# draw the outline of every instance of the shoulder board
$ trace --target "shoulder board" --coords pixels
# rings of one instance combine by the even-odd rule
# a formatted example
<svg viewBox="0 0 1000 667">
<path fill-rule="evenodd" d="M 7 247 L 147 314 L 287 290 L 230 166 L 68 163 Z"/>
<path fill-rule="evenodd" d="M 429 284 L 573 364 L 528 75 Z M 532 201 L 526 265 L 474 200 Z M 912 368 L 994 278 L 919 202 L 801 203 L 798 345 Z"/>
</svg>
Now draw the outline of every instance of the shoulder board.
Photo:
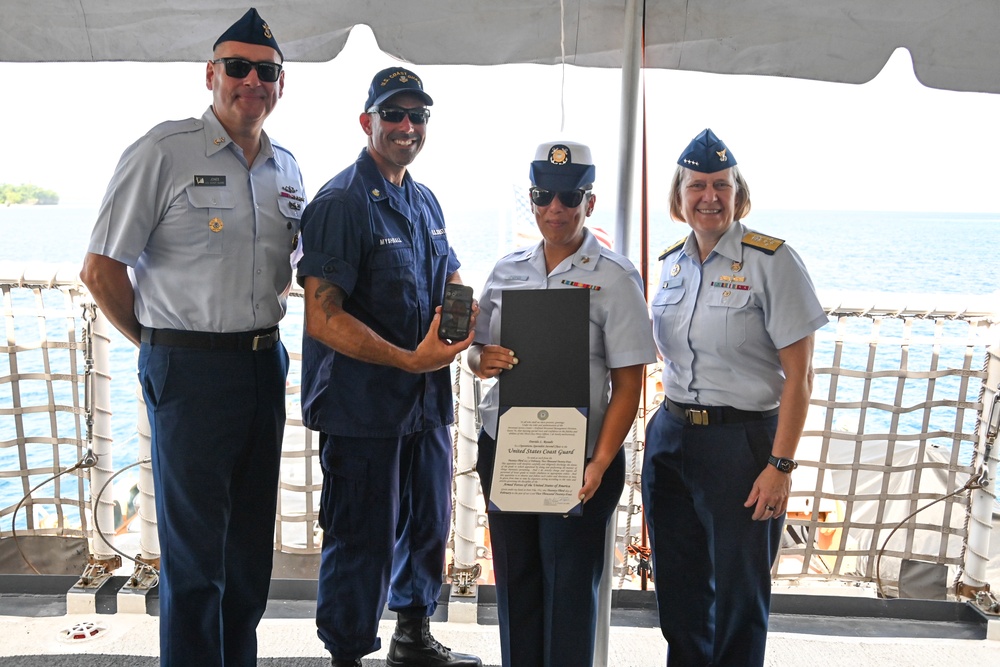
<svg viewBox="0 0 1000 667">
<path fill-rule="evenodd" d="M 769 255 L 773 255 L 776 250 L 784 243 L 784 240 L 764 235 L 754 232 L 747 232 L 742 239 L 742 245 L 755 248 Z"/>
<path fill-rule="evenodd" d="M 684 236 L 664 250 L 661 253 L 658 257 L 658 260 L 662 261 L 664 259 L 670 254 L 678 249 L 683 246 L 688 237 Z"/>
</svg>

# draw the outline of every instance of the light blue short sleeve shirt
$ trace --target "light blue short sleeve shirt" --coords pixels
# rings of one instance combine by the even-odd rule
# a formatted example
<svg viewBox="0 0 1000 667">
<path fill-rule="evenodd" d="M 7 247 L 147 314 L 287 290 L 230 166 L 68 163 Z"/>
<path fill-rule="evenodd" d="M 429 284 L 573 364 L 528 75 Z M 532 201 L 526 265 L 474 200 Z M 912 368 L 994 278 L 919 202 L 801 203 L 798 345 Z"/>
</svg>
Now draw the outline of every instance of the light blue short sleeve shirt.
<svg viewBox="0 0 1000 667">
<path fill-rule="evenodd" d="M 828 321 L 803 262 L 787 244 L 779 245 L 772 254 L 742 243 L 745 235 L 753 232 L 736 220 L 702 265 L 693 233 L 681 246 L 664 257 L 658 289 L 651 304 L 655 340 L 664 361 L 663 384 L 666 395 L 675 402 L 714 406 L 729 406 L 744 410 L 763 411 L 777 407 L 785 380 L 777 351 L 817 331 Z"/>
<path fill-rule="evenodd" d="M 302 178 L 293 155 L 262 133 L 260 152 L 249 170 L 241 149 L 233 142 L 210 107 L 201 118 L 159 124 L 125 151 L 108 186 L 87 251 L 106 256 L 128 265 L 135 290 L 135 312 L 143 327 L 216 332 L 251 331 L 276 325 L 284 314 L 292 277 L 292 255 L 298 240 L 300 216 L 306 204 Z"/>
<path fill-rule="evenodd" d="M 500 337 L 502 296 L 505 289 L 591 289 L 590 307 L 589 364 L 590 397 L 586 456 L 592 457 L 609 400 L 610 369 L 652 363 L 657 359 L 640 275 L 628 259 L 603 247 L 585 227 L 585 239 L 580 249 L 547 274 L 542 244 L 514 252 L 500 260 L 492 271 L 479 298 L 480 313 L 477 317 L 475 343 L 499 345 Z M 496 438 L 499 406 L 499 385 L 494 383 L 480 404 L 483 427 L 490 436 Z"/>
</svg>

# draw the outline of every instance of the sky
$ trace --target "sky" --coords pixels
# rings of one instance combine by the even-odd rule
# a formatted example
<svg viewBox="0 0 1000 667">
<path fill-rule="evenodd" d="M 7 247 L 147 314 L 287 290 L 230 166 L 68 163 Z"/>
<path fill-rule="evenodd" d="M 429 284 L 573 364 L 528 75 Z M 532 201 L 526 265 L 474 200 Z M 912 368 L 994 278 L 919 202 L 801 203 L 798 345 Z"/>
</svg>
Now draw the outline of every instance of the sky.
<svg viewBox="0 0 1000 667">
<path fill-rule="evenodd" d="M 728 144 L 750 185 L 755 209 L 995 212 L 1000 163 L 994 156 L 1000 143 L 1000 95 L 932 90 L 917 83 L 907 51 L 898 50 L 877 78 L 862 86 L 769 77 L 721 75 L 664 70 L 646 70 L 641 83 L 645 98 L 651 208 L 665 210 L 667 185 L 682 148 L 708 126 Z M 463 207 L 510 206 L 512 188 L 526 187 L 527 169 L 537 143 L 562 138 L 590 144 L 597 167 L 596 191 L 613 201 L 617 184 L 621 75 L 619 70 L 538 65 L 470 66 L 413 66 L 434 99 L 427 143 L 410 172 L 435 191 L 449 216 L 459 215 Z M 0 183 L 32 183 L 57 192 L 65 205 L 98 206 L 122 150 L 160 121 L 200 116 L 211 102 L 202 63 L 0 63 L 0 76 L 7 84 L 0 122 L 5 131 L 0 147 Z M 379 51 L 368 28 L 357 27 L 341 55 L 327 63 L 286 63 L 286 90 L 264 129 L 297 156 L 310 195 L 355 158 L 366 142 L 357 120 L 373 73 L 397 62 Z"/>
</svg>

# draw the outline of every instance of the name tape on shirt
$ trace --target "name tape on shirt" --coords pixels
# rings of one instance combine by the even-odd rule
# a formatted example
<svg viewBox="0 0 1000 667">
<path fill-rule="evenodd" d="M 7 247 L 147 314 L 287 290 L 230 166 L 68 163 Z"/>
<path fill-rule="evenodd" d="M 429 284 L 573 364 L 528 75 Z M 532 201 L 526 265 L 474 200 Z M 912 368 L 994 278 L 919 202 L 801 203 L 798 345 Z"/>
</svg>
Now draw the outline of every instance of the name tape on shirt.
<svg viewBox="0 0 1000 667">
<path fill-rule="evenodd" d="M 226 175 L 194 175 L 194 186 L 226 186 Z"/>
</svg>

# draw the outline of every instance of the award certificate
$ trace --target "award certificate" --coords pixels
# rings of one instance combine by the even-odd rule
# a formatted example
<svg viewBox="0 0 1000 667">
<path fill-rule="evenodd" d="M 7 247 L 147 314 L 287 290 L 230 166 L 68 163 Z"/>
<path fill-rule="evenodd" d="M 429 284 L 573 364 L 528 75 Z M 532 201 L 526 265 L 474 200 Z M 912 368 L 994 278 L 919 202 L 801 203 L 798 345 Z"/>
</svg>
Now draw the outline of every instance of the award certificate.
<svg viewBox="0 0 1000 667">
<path fill-rule="evenodd" d="M 490 511 L 573 514 L 582 513 L 582 504 L 576 496 L 582 486 L 586 456 L 589 395 L 589 291 L 581 289 L 549 289 L 545 290 L 504 290 L 501 309 L 501 345 L 513 350 L 519 361 L 513 369 L 504 372 L 500 380 L 500 410 L 490 503 Z"/>
</svg>

